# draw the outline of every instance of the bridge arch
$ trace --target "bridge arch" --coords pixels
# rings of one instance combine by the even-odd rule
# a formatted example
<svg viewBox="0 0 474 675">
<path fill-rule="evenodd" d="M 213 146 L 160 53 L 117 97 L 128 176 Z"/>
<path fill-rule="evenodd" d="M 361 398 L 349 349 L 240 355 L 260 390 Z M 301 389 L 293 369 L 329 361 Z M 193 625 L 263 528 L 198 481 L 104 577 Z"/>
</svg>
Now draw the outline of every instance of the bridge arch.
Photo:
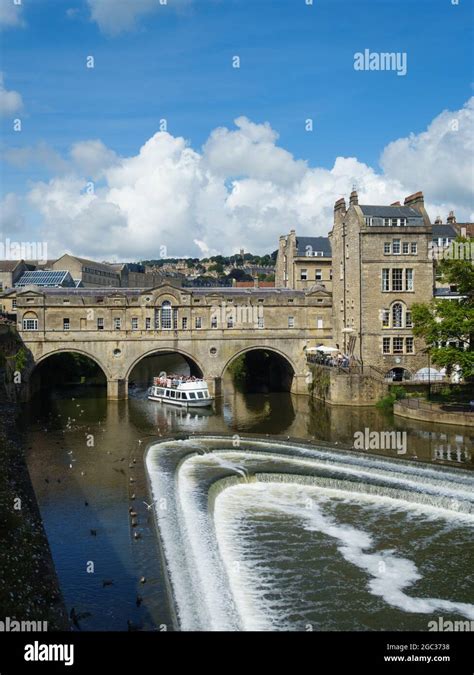
<svg viewBox="0 0 474 675">
<path fill-rule="evenodd" d="M 205 372 L 200 362 L 195 355 L 188 352 L 180 348 L 170 347 L 158 347 L 145 352 L 136 357 L 128 367 L 125 376 L 127 383 L 134 368 L 144 359 L 151 356 L 158 356 L 168 354 L 178 354 L 184 357 L 188 362 L 188 360 L 195 365 L 200 372 L 200 376 L 204 376 Z"/>
<path fill-rule="evenodd" d="M 236 352 L 230 357 L 222 368 L 221 377 L 224 375 L 229 365 L 238 357 L 250 352 L 257 351 L 263 351 L 272 352 L 278 355 L 284 359 L 289 365 L 292 369 L 294 374 L 298 372 L 295 364 L 291 357 L 290 357 L 284 352 L 274 347 L 270 347 L 265 345 L 251 345 L 253 346 L 246 347 Z"/>
<path fill-rule="evenodd" d="M 294 391 L 295 383 L 298 372 L 292 358 L 283 351 L 275 347 L 257 344 L 238 350 L 225 364 L 221 373 L 221 379 L 223 378 L 231 365 L 241 357 L 245 357 L 242 367 L 234 371 L 233 375 L 247 391 L 252 392 L 267 393 L 271 391 Z M 267 358 L 257 357 L 263 352 Z"/>
<path fill-rule="evenodd" d="M 71 353 L 75 353 L 90 359 L 92 361 L 99 367 L 107 380 L 111 379 L 111 376 L 107 368 L 103 364 L 97 356 L 87 351 L 73 347 L 65 347 L 63 348 L 55 349 L 48 352 L 35 359 L 28 371 L 28 379 L 29 381 L 40 364 L 45 362 L 48 358 L 53 357 L 59 354 Z"/>
</svg>

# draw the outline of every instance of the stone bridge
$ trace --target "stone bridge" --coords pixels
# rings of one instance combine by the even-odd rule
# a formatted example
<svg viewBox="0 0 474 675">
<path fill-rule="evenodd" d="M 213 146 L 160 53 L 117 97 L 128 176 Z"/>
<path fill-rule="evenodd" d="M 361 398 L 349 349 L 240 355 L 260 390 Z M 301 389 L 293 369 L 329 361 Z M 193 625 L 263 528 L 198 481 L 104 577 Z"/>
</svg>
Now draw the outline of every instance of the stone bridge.
<svg viewBox="0 0 474 675">
<path fill-rule="evenodd" d="M 53 355 L 66 352 L 78 353 L 90 358 L 101 368 L 107 380 L 108 397 L 112 399 L 127 399 L 129 379 L 134 368 L 145 357 L 162 353 L 176 353 L 183 356 L 192 369 L 208 381 L 211 395 L 220 396 L 222 378 L 230 363 L 240 355 L 257 350 L 275 353 L 286 364 L 291 377 L 291 392 L 308 394 L 305 348 L 319 344 L 328 344 L 331 340 L 331 299 L 324 287 L 317 286 L 309 291 L 298 291 L 290 289 L 184 288 L 163 284 L 155 289 L 49 289 L 27 288 L 19 290 L 16 296 L 18 331 L 30 355 L 30 363 L 24 375 L 27 390 L 33 374 L 39 365 Z"/>
</svg>

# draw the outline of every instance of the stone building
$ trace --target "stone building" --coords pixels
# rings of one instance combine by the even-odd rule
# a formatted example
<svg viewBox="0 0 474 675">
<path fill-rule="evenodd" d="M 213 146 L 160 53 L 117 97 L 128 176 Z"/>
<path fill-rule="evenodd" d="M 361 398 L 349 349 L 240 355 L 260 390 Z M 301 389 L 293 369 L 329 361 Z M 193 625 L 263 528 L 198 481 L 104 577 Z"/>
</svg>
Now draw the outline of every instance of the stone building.
<svg viewBox="0 0 474 675">
<path fill-rule="evenodd" d="M 419 192 L 406 198 L 403 206 L 398 202 L 389 206 L 359 205 L 357 191 L 351 193 L 348 209 L 343 198 L 335 203 L 333 228 L 329 235 L 332 249 L 333 279 L 333 328 L 335 343 L 345 352 L 353 353 L 365 366 L 370 365 L 385 375 L 391 373 L 397 379 L 410 377 L 429 364 L 423 342 L 413 336 L 411 310 L 413 303 L 429 302 L 433 296 L 434 280 L 433 262 L 430 255 L 432 236 L 432 226 L 424 205 L 423 193 Z"/>
<path fill-rule="evenodd" d="M 303 237 L 297 236 L 295 230 L 291 230 L 289 234 L 280 238 L 275 270 L 275 287 L 290 288 L 301 290 L 307 290 L 316 284 L 324 286 L 326 290 L 331 291 L 332 285 L 332 268 L 330 240 L 326 237 Z"/>
<path fill-rule="evenodd" d="M 188 357 L 210 381 L 211 389 L 217 390 L 225 369 L 235 357 L 250 350 L 269 350 L 281 355 L 292 371 L 291 390 L 297 393 L 307 393 L 305 348 L 317 344 L 328 344 L 332 339 L 330 294 L 320 285 L 308 291 L 267 288 L 180 288 L 165 282 L 153 289 L 24 288 L 14 290 L 17 312 L 17 327 L 36 364 L 51 355 L 63 351 L 79 352 L 95 360 L 107 376 L 110 398 L 126 397 L 128 380 L 134 365 L 147 355 L 159 352 L 176 352 Z"/>
</svg>

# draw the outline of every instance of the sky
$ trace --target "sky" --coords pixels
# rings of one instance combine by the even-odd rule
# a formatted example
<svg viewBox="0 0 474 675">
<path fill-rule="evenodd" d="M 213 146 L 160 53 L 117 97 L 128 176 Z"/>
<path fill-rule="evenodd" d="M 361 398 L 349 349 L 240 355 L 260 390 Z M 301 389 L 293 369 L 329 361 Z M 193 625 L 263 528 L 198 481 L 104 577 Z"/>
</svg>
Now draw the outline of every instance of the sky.
<svg viewBox="0 0 474 675">
<path fill-rule="evenodd" d="M 388 204 L 421 189 L 432 220 L 454 210 L 459 221 L 474 220 L 473 193 L 473 0 L 168 0 L 0 0 L 0 241 L 46 242 L 50 258 L 68 252 L 93 258 L 130 261 L 163 256 L 230 254 L 242 248 L 259 254 L 277 249 L 278 237 L 293 228 L 301 235 L 326 235 L 331 228 L 334 202 L 357 186 L 360 203 Z M 380 53 L 398 54 L 389 69 L 381 69 Z M 370 55 L 371 70 L 356 54 Z"/>
</svg>

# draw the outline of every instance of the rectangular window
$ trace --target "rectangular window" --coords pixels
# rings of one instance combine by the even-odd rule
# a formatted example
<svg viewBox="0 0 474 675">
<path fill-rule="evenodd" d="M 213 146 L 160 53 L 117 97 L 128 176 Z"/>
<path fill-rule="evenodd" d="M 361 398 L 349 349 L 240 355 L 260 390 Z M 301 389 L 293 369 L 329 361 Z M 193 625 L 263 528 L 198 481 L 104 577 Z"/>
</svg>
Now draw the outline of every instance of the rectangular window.
<svg viewBox="0 0 474 675">
<path fill-rule="evenodd" d="M 407 310 L 406 312 L 405 319 L 405 325 L 407 328 L 411 328 L 413 326 L 412 322 L 412 318 L 411 311 Z"/>
<path fill-rule="evenodd" d="M 201 329 L 202 327 L 202 317 L 195 317 L 195 328 L 197 329 Z"/>
<path fill-rule="evenodd" d="M 409 254 L 410 250 L 410 247 L 409 242 L 403 242 L 402 246 L 403 254 Z"/>
<path fill-rule="evenodd" d="M 260 317 L 262 316 L 258 317 L 258 327 L 259 329 L 263 329 L 264 327 L 264 317 Z"/>
<path fill-rule="evenodd" d="M 308 276 L 307 275 L 307 269 L 301 269 L 300 274 L 300 280 L 307 280 Z"/>
<path fill-rule="evenodd" d="M 417 254 L 417 244 L 418 243 L 415 242 L 411 243 L 411 254 Z"/>
<path fill-rule="evenodd" d="M 23 322 L 23 330 L 28 331 L 34 331 L 38 330 L 38 320 L 36 319 L 24 319 Z"/>
<path fill-rule="evenodd" d="M 403 289 L 403 270 L 401 269 L 392 269 L 392 286 L 391 290 L 394 291 L 402 291 Z"/>
<path fill-rule="evenodd" d="M 131 324 L 132 330 L 138 330 L 138 319 L 137 317 L 133 317 L 131 321 Z"/>
<path fill-rule="evenodd" d="M 218 320 L 217 316 L 213 315 L 211 318 L 211 329 L 217 329 L 218 325 Z"/>
<path fill-rule="evenodd" d="M 384 354 L 389 354 L 390 352 L 390 337 L 384 337 L 383 340 L 383 350 L 382 350 Z"/>
<path fill-rule="evenodd" d="M 121 318 L 119 317 L 115 317 L 114 320 L 114 329 L 116 330 L 120 330 L 121 328 Z"/>
<path fill-rule="evenodd" d="M 104 330 L 104 318 L 97 318 L 97 330 Z"/>
<path fill-rule="evenodd" d="M 320 269 L 316 269 L 315 272 L 315 280 L 317 281 L 322 280 L 322 270 Z"/>
<path fill-rule="evenodd" d="M 391 246 L 390 242 L 385 242 L 384 245 L 384 254 L 390 254 L 391 252 Z"/>
<path fill-rule="evenodd" d="M 63 330 L 65 331 L 69 331 L 70 329 L 70 319 L 68 318 L 63 318 Z"/>
<path fill-rule="evenodd" d="M 289 316 L 288 319 L 288 328 L 294 328 L 295 323 L 294 318 L 293 316 Z"/>
<path fill-rule="evenodd" d="M 399 239 L 394 239 L 393 241 L 392 250 L 393 254 L 400 254 L 400 245 L 401 243 Z"/>
<path fill-rule="evenodd" d="M 151 319 L 150 317 L 146 317 L 145 320 L 145 329 L 147 330 L 151 329 Z"/>
<path fill-rule="evenodd" d="M 413 269 L 406 269 L 405 272 L 405 287 L 407 291 L 413 291 L 414 288 L 413 283 Z"/>
<path fill-rule="evenodd" d="M 188 318 L 186 317 L 182 317 L 182 329 L 185 330 L 188 328 Z"/>
<path fill-rule="evenodd" d="M 406 226 L 407 222 L 407 219 L 405 218 L 400 218 L 400 226 Z"/>
<path fill-rule="evenodd" d="M 390 270 L 388 269 L 383 269 L 382 272 L 382 291 L 389 291 L 390 289 L 390 281 L 389 276 Z"/>
<path fill-rule="evenodd" d="M 398 226 L 398 219 L 396 218 L 392 218 L 391 221 L 391 225 L 394 226 Z"/>
<path fill-rule="evenodd" d="M 406 353 L 414 353 L 414 341 L 413 337 L 407 337 L 406 340 Z"/>
<path fill-rule="evenodd" d="M 12 301 L 12 309 L 17 309 L 17 301 L 18 300 L 14 299 Z"/>
<path fill-rule="evenodd" d="M 388 227 L 390 224 L 390 219 L 388 218 L 384 218 L 384 226 Z"/>
<path fill-rule="evenodd" d="M 402 354 L 403 352 L 403 338 L 401 337 L 394 337 L 393 340 L 393 353 L 396 354 Z"/>
<path fill-rule="evenodd" d="M 317 329 L 323 329 L 323 318 L 321 317 L 317 317 Z"/>
<path fill-rule="evenodd" d="M 227 318 L 227 328 L 229 329 L 233 328 L 234 324 L 232 315 Z"/>
<path fill-rule="evenodd" d="M 382 312 L 382 326 L 385 327 L 389 327 L 390 319 L 390 313 L 388 309 L 383 309 Z"/>
</svg>

